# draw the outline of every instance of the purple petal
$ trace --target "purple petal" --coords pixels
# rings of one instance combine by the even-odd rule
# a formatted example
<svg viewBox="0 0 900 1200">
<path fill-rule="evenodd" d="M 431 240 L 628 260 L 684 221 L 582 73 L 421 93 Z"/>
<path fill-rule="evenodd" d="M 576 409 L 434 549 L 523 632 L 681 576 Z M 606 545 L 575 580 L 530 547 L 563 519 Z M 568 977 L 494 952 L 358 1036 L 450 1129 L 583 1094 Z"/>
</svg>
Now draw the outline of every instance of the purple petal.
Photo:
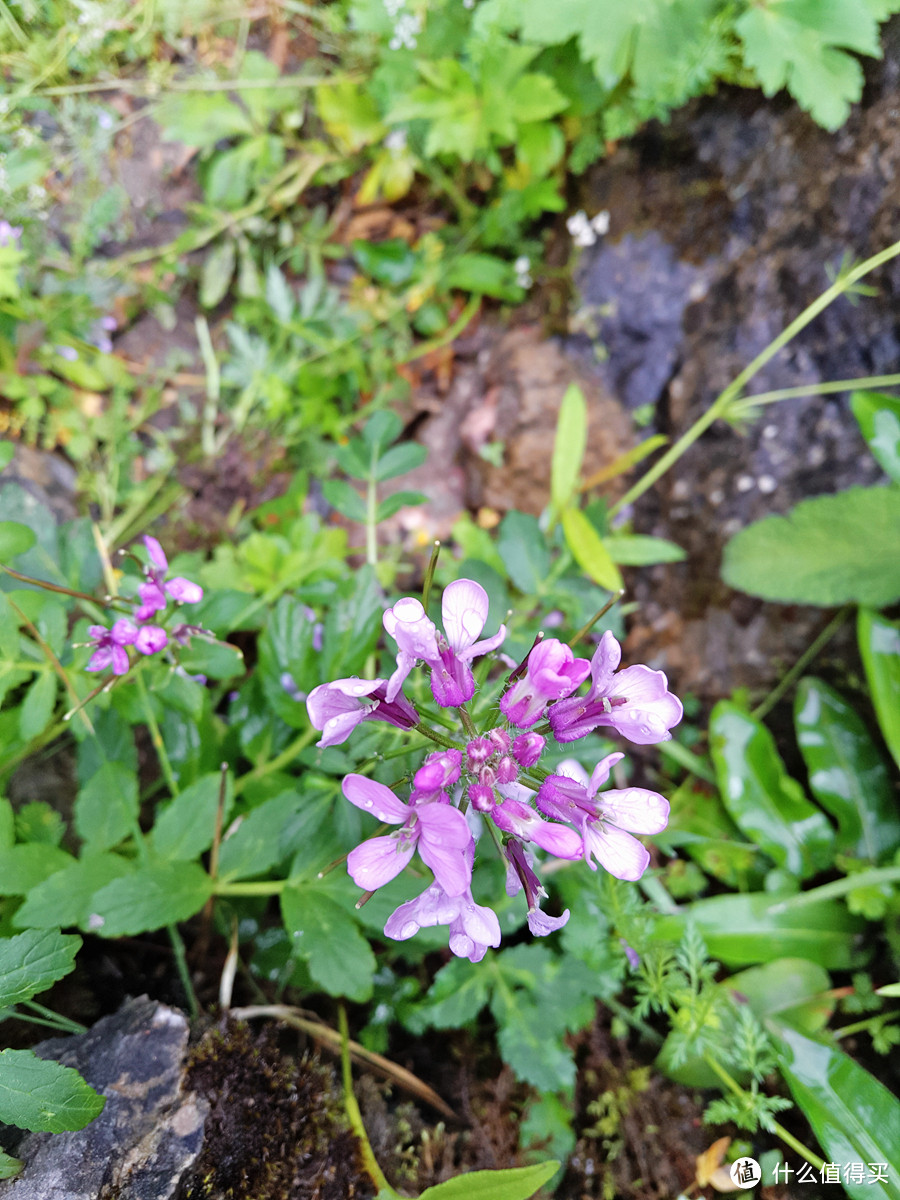
<svg viewBox="0 0 900 1200">
<path fill-rule="evenodd" d="M 349 774 L 343 778 L 342 789 L 344 796 L 357 807 L 370 813 L 381 821 L 393 824 L 402 823 L 408 820 L 411 814 L 409 806 L 398 798 L 387 786 L 358 774 Z"/>
<path fill-rule="evenodd" d="M 128 654 L 123 647 L 113 644 L 110 649 L 112 670 L 115 675 L 120 676 L 126 674 L 129 669 L 130 664 Z"/>
<path fill-rule="evenodd" d="M 501 624 L 496 634 L 486 639 L 479 641 L 460 654 L 460 658 L 467 660 L 484 655 L 498 648 L 505 639 L 507 632 L 506 626 Z"/>
<path fill-rule="evenodd" d="M 485 589 L 475 581 L 461 578 L 445 588 L 442 599 L 442 618 L 447 640 L 452 650 L 459 654 L 473 646 L 483 629 L 489 611 L 489 600 Z"/>
<path fill-rule="evenodd" d="M 390 835 L 370 839 L 354 849 L 349 855 L 347 861 L 348 872 L 358 886 L 366 891 L 374 891 L 396 877 L 412 858 L 415 848 L 414 839 Z"/>
<path fill-rule="evenodd" d="M 115 649 L 121 653 L 125 653 L 126 665 L 127 663 L 127 654 L 118 647 L 108 645 L 100 648 L 95 651 L 91 657 L 85 669 L 90 672 L 107 670 L 113 663 L 113 650 Z M 117 670 L 116 674 L 122 674 L 126 672 Z M 127 672 L 127 664 L 125 669 Z"/>
<path fill-rule="evenodd" d="M 588 795 L 594 797 L 600 786 L 606 782 L 613 766 L 626 756 L 620 752 L 614 752 L 603 758 L 595 767 L 587 784 Z"/>
<path fill-rule="evenodd" d="M 524 768 L 528 768 L 537 764 L 543 752 L 545 745 L 545 738 L 534 732 L 529 732 L 517 736 L 512 744 L 512 752 L 519 764 Z"/>
<path fill-rule="evenodd" d="M 544 913 L 538 908 L 529 911 L 527 919 L 530 932 L 535 936 L 545 936 L 558 930 L 566 924 L 571 914 L 567 908 L 560 917 L 551 917 Z"/>
<path fill-rule="evenodd" d="M 659 794 L 649 790 L 638 788 L 628 788 L 619 790 L 609 790 L 596 799 L 605 819 L 618 828 L 637 834 L 656 834 L 662 832 L 667 826 L 670 804 Z"/>
<path fill-rule="evenodd" d="M 168 560 L 158 540 L 150 535 L 144 535 L 143 541 L 153 566 L 160 572 L 165 573 L 168 569 Z"/>
<path fill-rule="evenodd" d="M 650 860 L 650 855 L 643 845 L 628 833 L 613 826 L 603 827 L 600 823 L 586 822 L 584 832 L 584 855 L 588 865 L 595 869 L 591 859 L 594 854 L 599 862 L 610 874 L 620 879 L 633 882 L 640 879 Z"/>
<path fill-rule="evenodd" d="M 429 802 L 417 806 L 414 811 L 421 828 L 420 838 L 433 846 L 442 846 L 458 850 L 466 849 L 472 841 L 472 836 L 464 815 L 457 809 L 447 804 Z"/>
<path fill-rule="evenodd" d="M 465 851 L 430 842 L 424 837 L 420 837 L 418 847 L 420 857 L 432 871 L 436 880 L 450 898 L 462 895 L 471 886 L 471 866 Z"/>
<path fill-rule="evenodd" d="M 592 686 L 588 694 L 590 699 L 610 694 L 613 674 L 618 667 L 621 660 L 621 648 L 611 631 L 605 631 L 591 659 L 590 670 L 592 681 Z"/>
<path fill-rule="evenodd" d="M 203 597 L 203 590 L 199 585 L 182 577 L 175 577 L 165 582 L 164 587 L 169 596 L 178 603 L 187 604 L 198 603 Z"/>
<path fill-rule="evenodd" d="M 154 654 L 162 650 L 168 643 L 168 637 L 165 630 L 157 626 L 149 625 L 143 627 L 138 631 L 134 644 L 139 653 L 146 655 Z"/>
<path fill-rule="evenodd" d="M 388 919 L 384 928 L 385 935 L 395 940 L 406 940 L 416 934 L 420 928 L 448 924 L 458 915 L 462 899 L 448 897 L 439 884 L 433 883 L 416 898 L 400 905 Z"/>
<path fill-rule="evenodd" d="M 316 745 L 325 747 L 341 743 L 348 737 L 351 731 L 375 709 L 377 702 L 368 700 L 371 694 L 382 684 L 382 680 L 372 680 L 342 679 L 318 686 L 311 691 L 306 701 L 309 718 L 313 728 L 322 731 L 324 736 Z"/>
<path fill-rule="evenodd" d="M 88 630 L 91 639 L 98 644 L 109 638 L 110 631 L 105 626 L 99 625 L 89 625 Z"/>
<path fill-rule="evenodd" d="M 119 645 L 127 645 L 134 644 L 138 633 L 138 628 L 136 624 L 128 618 L 120 618 L 114 623 L 110 632 L 111 640 Z"/>
<path fill-rule="evenodd" d="M 151 580 L 139 585 L 138 593 L 142 603 L 135 613 L 136 620 L 142 621 L 151 618 L 156 612 L 165 608 L 167 603 L 165 595 L 161 587 Z"/>
<path fill-rule="evenodd" d="M 397 642 L 399 649 L 415 659 L 433 660 L 439 656 L 436 629 L 433 623 L 427 616 L 421 603 L 416 598 L 403 598 L 384 613 L 383 620 L 384 628 Z"/>
</svg>

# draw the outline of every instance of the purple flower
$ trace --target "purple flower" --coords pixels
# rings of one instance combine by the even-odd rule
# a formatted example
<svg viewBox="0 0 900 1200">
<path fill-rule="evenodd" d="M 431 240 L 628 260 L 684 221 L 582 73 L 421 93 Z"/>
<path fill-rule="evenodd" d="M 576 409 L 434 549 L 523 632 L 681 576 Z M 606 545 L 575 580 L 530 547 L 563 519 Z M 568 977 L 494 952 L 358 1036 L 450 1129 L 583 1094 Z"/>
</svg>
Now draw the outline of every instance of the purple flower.
<svg viewBox="0 0 900 1200">
<path fill-rule="evenodd" d="M 446 587 L 442 599 L 442 616 L 446 637 L 440 634 L 417 598 L 405 598 L 386 611 L 383 618 L 384 628 L 398 644 L 397 666 L 388 683 L 387 697 L 392 700 L 417 661 L 422 660 L 431 668 L 431 687 L 436 702 L 444 707 L 461 705 L 473 697 L 475 684 L 469 663 L 471 659 L 495 649 L 504 639 L 507 630 L 503 624 L 493 637 L 478 642 L 488 614 L 489 602 L 486 591 L 474 581 L 461 579 Z"/>
<path fill-rule="evenodd" d="M 555 639 L 547 639 L 534 646 L 528 656 L 524 676 L 516 680 L 500 701 L 500 709 L 511 723 L 520 728 L 526 728 L 539 720 L 549 701 L 569 696 L 586 678 L 591 667 L 588 660 L 575 658 L 570 648 Z"/>
<path fill-rule="evenodd" d="M 542 754 L 545 744 L 545 738 L 536 732 L 531 731 L 517 736 L 512 743 L 512 753 L 520 765 L 525 769 L 536 765 Z"/>
<path fill-rule="evenodd" d="M 168 636 L 165 630 L 160 627 L 152 625 L 144 625 L 138 631 L 134 641 L 135 648 L 142 654 L 149 655 L 156 653 L 165 648 L 168 643 Z"/>
<path fill-rule="evenodd" d="M 134 644 L 139 630 L 134 622 L 127 618 L 121 618 L 116 621 L 110 630 L 100 625 L 93 625 L 89 627 L 91 642 L 95 649 L 86 667 L 86 671 L 101 671 L 111 668 L 115 675 L 122 675 L 128 672 L 130 664 L 128 653 L 125 647 Z"/>
<path fill-rule="evenodd" d="M 318 686 L 311 691 L 306 701 L 310 722 L 314 728 L 323 732 L 323 738 L 316 744 L 321 748 L 343 743 L 355 727 L 364 720 L 381 719 L 399 728 L 410 729 L 419 723 L 419 714 L 401 692 L 389 703 L 386 698 L 386 683 L 383 679 L 363 680 L 350 678 L 337 680 Z"/>
<path fill-rule="evenodd" d="M 471 884 L 471 859 L 466 856 L 473 839 L 464 816 L 459 810 L 446 803 L 432 802 L 417 804 L 403 802 L 386 786 L 356 773 L 344 777 L 342 788 L 345 797 L 356 806 L 371 813 L 383 822 L 402 825 L 401 829 L 390 835 L 370 839 L 354 849 L 347 858 L 348 872 L 359 887 L 372 892 L 395 877 L 409 861 L 417 848 L 421 858 L 432 871 L 437 882 L 449 897 L 461 896 Z"/>
<path fill-rule="evenodd" d="M 586 695 L 562 700 L 551 708 L 548 719 L 557 742 L 571 742 L 600 726 L 610 726 L 636 744 L 652 744 L 672 739 L 669 729 L 681 720 L 683 713 L 682 705 L 675 695 L 669 691 L 666 675 L 642 665 L 635 665 L 615 674 L 621 658 L 621 648 L 612 633 L 607 631 L 603 636 L 592 658 L 590 666 L 592 686 Z"/>
<path fill-rule="evenodd" d="M 14 227 L 9 222 L 4 219 L 0 219 L 0 248 L 12 247 L 18 250 L 19 246 L 19 241 L 22 231 L 22 227 Z"/>
<path fill-rule="evenodd" d="M 533 858 L 518 840 L 512 838 L 506 843 L 505 852 L 508 861 L 506 883 L 507 894 L 512 897 L 524 889 L 528 908 L 527 918 L 530 931 L 535 936 L 545 936 L 556 931 L 567 923 L 570 913 L 567 908 L 560 917 L 554 918 L 543 913 L 539 906 L 541 898 L 545 898 L 547 894 L 533 870 Z"/>
<path fill-rule="evenodd" d="M 572 829 L 567 826 L 544 820 L 527 803 L 508 795 L 492 805 L 490 815 L 495 825 L 504 832 L 514 835 L 523 841 L 530 841 L 557 857 L 565 859 L 575 859 L 583 855 L 582 838 Z M 510 792 L 521 791 L 515 784 L 500 790 Z M 527 789 L 522 788 L 521 792 L 528 794 Z"/>
<path fill-rule="evenodd" d="M 196 603 L 203 599 L 203 592 L 200 586 L 182 577 L 165 579 L 169 566 L 167 558 L 158 540 L 146 534 L 143 538 L 150 560 L 150 565 L 144 569 L 148 580 L 139 586 L 138 591 L 142 604 L 135 610 L 135 618 L 140 621 L 145 621 L 167 606 L 167 595 L 177 603 Z"/>
<path fill-rule="evenodd" d="M 593 855 L 610 874 L 624 880 L 635 881 L 640 878 L 649 863 L 649 853 L 631 834 L 656 834 L 666 828 L 670 805 L 660 794 L 641 788 L 611 789 L 598 796 L 598 789 L 608 778 L 612 766 L 624 756 L 615 752 L 607 756 L 596 766 L 590 778 L 579 763 L 570 760 L 560 765 L 560 774 L 551 775 L 543 783 L 537 795 L 537 805 L 546 815 L 561 820 L 570 820 L 579 824 L 584 841 L 584 859 L 595 870 Z"/>
<path fill-rule="evenodd" d="M 462 753 L 456 749 L 447 749 L 430 754 L 414 776 L 414 790 L 412 794 L 412 800 L 417 803 L 437 798 L 445 789 L 458 781 L 461 773 Z"/>
<path fill-rule="evenodd" d="M 420 929 L 440 925 L 449 925 L 449 945 L 453 954 L 478 962 L 484 957 L 487 948 L 498 946 L 502 938 L 498 919 L 491 908 L 475 904 L 469 886 L 458 896 L 448 896 L 439 883 L 435 882 L 416 898 L 399 906 L 387 920 L 384 933 L 393 940 L 406 940 L 415 935 Z M 471 844 L 467 852 L 468 867 L 471 872 L 474 851 Z"/>
</svg>

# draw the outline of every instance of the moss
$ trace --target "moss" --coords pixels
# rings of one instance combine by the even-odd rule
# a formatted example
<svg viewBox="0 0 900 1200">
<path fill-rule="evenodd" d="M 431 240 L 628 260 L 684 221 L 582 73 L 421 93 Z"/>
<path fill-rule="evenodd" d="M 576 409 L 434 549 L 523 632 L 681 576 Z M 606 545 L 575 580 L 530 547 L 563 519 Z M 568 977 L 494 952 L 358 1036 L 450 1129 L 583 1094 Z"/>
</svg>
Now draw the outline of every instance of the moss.
<svg viewBox="0 0 900 1200">
<path fill-rule="evenodd" d="M 234 1021 L 207 1033 L 190 1054 L 185 1085 L 207 1101 L 210 1107 L 203 1153 L 182 1188 L 179 1200 L 368 1200 L 374 1190 L 359 1161 L 357 1141 L 347 1127 L 331 1070 L 307 1056 L 298 1062 L 280 1053 L 272 1033 L 255 1034 L 245 1025 Z"/>
</svg>

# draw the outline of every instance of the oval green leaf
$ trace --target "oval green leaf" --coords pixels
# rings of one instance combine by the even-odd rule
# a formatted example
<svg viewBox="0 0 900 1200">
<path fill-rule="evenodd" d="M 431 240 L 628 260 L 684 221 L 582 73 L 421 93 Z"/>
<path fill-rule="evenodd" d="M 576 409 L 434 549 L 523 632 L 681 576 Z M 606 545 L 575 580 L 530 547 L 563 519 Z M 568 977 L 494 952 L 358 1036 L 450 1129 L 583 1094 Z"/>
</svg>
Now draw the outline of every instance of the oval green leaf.
<svg viewBox="0 0 900 1200">
<path fill-rule="evenodd" d="M 105 1106 L 105 1098 L 94 1091 L 75 1070 L 37 1057 L 32 1051 L 6 1049 L 0 1053 L 0 1121 L 33 1131 L 54 1133 L 81 1129 L 96 1117 Z"/>
<path fill-rule="evenodd" d="M 69 973 L 74 967 L 76 953 L 81 945 L 81 938 L 76 935 L 64 935 L 57 929 L 30 930 L 12 937 L 0 939 L 0 1008 L 14 1005 L 29 999 Z"/>
<path fill-rule="evenodd" d="M 492 1171 L 486 1170 L 467 1173 L 427 1189 L 420 1195 L 419 1200 L 529 1200 L 542 1185 L 551 1179 L 561 1165 L 557 1161 L 552 1160 L 526 1167 Z"/>
<path fill-rule="evenodd" d="M 878 614 L 867 610 L 861 610 L 858 616 L 857 633 L 860 652 L 880 729 L 887 745 L 896 763 L 900 768 L 900 623 L 892 622 Z"/>
<path fill-rule="evenodd" d="M 578 484 L 587 438 L 587 407 L 583 393 L 577 385 L 571 384 L 563 397 L 558 418 L 551 468 L 551 498 L 555 511 L 559 514 L 570 504 Z"/>
<path fill-rule="evenodd" d="M 900 483 L 900 399 L 871 391 L 857 391 L 851 395 L 851 408 L 870 450 L 882 468 L 895 483 Z"/>
<path fill-rule="evenodd" d="M 622 588 L 622 577 L 603 541 L 587 517 L 579 509 L 569 508 L 562 513 L 562 523 L 567 545 L 577 563 L 594 582 L 614 593 Z"/>
<path fill-rule="evenodd" d="M 33 530 L 22 523 L 11 521 L 0 521 L 0 562 L 9 563 L 21 554 L 26 552 L 32 548 L 36 541 L 36 536 Z"/>
</svg>

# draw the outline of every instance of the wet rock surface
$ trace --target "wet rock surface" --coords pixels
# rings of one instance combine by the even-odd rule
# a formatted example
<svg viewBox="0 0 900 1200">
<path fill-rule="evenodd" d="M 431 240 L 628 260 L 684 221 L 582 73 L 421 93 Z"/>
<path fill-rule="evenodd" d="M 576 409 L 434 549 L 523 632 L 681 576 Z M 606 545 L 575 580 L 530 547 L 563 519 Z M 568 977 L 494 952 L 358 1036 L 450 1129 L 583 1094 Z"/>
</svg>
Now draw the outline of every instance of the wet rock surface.
<svg viewBox="0 0 900 1200">
<path fill-rule="evenodd" d="M 34 1048 L 38 1055 L 77 1069 L 107 1100 L 98 1118 L 82 1130 L 58 1134 L 28 1133 L 15 1151 L 26 1164 L 20 1176 L 0 1183 L 2 1200 L 167 1200 L 175 1195 L 183 1175 L 200 1153 L 208 1104 L 181 1086 L 189 1028 L 184 1014 L 143 997 L 126 1003 L 117 1013 L 104 1018 L 85 1034 L 42 1042 Z"/>
<path fill-rule="evenodd" d="M 900 152 L 898 69 L 890 51 L 865 105 L 838 134 L 828 135 L 792 106 L 765 103 L 737 90 L 691 106 L 665 130 L 652 129 L 593 171 L 585 200 L 589 213 L 607 208 L 611 231 L 604 241 L 583 253 L 576 275 L 582 301 L 565 348 L 631 410 L 641 409 L 651 428 L 677 439 L 746 365 L 832 282 L 842 263 L 867 257 L 895 241 Z M 881 479 L 852 417 L 847 394 L 814 394 L 769 405 L 742 431 L 720 422 L 705 434 L 630 514 L 637 532 L 672 538 L 689 552 L 685 563 L 636 572 L 629 582 L 640 607 L 629 647 L 705 697 L 714 698 L 738 686 L 764 689 L 803 651 L 825 620 L 821 611 L 765 604 L 731 591 L 718 579 L 722 547 L 738 529 L 772 512 L 783 513 L 803 498 Z M 752 380 L 745 394 L 898 371 L 900 340 L 896 307 L 900 268 L 894 260 L 865 280 L 878 294 L 840 297 Z"/>
</svg>

